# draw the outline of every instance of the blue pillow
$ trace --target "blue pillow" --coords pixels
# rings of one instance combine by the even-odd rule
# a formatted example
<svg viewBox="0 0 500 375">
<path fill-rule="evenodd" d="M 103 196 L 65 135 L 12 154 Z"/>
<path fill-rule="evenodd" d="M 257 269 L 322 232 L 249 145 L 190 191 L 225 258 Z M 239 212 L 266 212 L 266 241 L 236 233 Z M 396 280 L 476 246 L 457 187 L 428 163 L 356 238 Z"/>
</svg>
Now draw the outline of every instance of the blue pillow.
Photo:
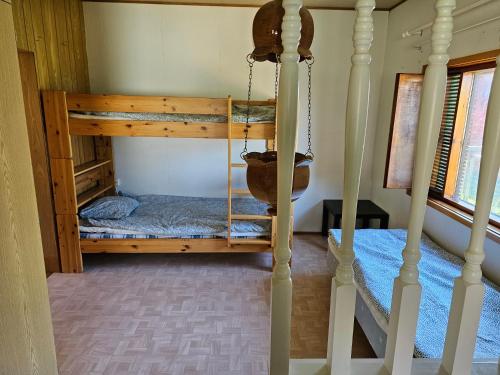
<svg viewBox="0 0 500 375">
<path fill-rule="evenodd" d="M 99 199 L 94 202 L 80 211 L 79 217 L 89 219 L 120 219 L 128 216 L 139 206 L 139 202 L 133 198 L 121 196 L 107 196 Z"/>
</svg>

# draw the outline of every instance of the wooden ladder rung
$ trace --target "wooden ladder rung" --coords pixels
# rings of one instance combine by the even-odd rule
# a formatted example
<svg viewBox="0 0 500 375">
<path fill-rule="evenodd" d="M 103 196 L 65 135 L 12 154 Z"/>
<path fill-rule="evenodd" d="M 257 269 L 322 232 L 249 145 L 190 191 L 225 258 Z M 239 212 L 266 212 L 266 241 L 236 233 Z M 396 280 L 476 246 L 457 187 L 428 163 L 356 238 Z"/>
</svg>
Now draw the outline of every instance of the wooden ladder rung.
<svg viewBox="0 0 500 375">
<path fill-rule="evenodd" d="M 245 245 L 271 245 L 271 240 L 263 239 L 243 238 L 240 239 L 236 238 L 231 238 L 228 242 L 232 245 L 244 244 Z"/>
<path fill-rule="evenodd" d="M 232 189 L 231 192 L 232 194 L 239 195 L 251 195 L 251 192 L 247 189 Z"/>
<path fill-rule="evenodd" d="M 245 163 L 233 163 L 232 162 L 231 167 L 238 168 L 243 168 L 247 167 L 247 164 Z"/>
<path fill-rule="evenodd" d="M 231 219 L 234 220 L 272 220 L 272 216 L 266 215 L 243 214 L 242 214 L 231 214 Z"/>
</svg>

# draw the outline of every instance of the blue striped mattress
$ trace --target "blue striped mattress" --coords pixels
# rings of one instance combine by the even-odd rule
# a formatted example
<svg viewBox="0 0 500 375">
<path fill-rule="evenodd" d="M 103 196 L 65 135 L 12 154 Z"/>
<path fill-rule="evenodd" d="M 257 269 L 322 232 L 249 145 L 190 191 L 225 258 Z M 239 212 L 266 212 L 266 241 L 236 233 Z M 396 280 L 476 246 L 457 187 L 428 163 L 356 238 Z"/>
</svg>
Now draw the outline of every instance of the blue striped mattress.
<svg viewBox="0 0 500 375">
<path fill-rule="evenodd" d="M 227 238 L 227 198 L 209 198 L 166 195 L 141 195 L 139 196 L 131 196 L 139 202 L 139 206 L 127 217 L 120 219 L 79 219 L 80 238 L 94 239 L 99 238 Z M 255 238 L 270 236 L 270 220 L 233 220 L 231 226 L 231 236 L 241 238 Z M 232 198 L 232 214 L 244 214 L 267 215 L 267 205 L 253 198 Z"/>
<path fill-rule="evenodd" d="M 127 234 L 107 233 L 103 233 L 95 232 L 97 233 L 87 232 L 80 232 L 80 238 L 83 239 L 160 239 L 165 238 L 188 239 L 206 239 L 227 238 L 227 233 L 224 235 L 185 235 L 167 236 L 147 234 Z M 232 237 L 241 239 L 248 238 L 258 239 L 260 238 L 264 239 L 269 237 L 269 235 L 256 235 L 252 236 L 244 235 L 240 235 L 237 233 L 232 233 Z"/>
<path fill-rule="evenodd" d="M 451 302 L 454 279 L 460 275 L 464 260 L 449 253 L 437 245 L 424 234 L 421 241 L 421 249 L 422 257 L 419 264 L 420 278 L 422 289 L 421 302 L 417 327 L 415 349 L 415 357 L 441 358 L 444 344 Z M 406 229 L 360 229 L 355 231 L 354 240 L 354 248 L 356 256 L 354 264 L 355 280 L 358 291 L 383 330 L 387 333 L 394 278 L 398 276 L 402 261 L 401 253 L 406 243 Z M 500 357 L 500 288 L 483 277 L 485 294 L 475 351 L 475 359 L 491 359 Z M 341 229 L 332 229 L 329 236 L 337 247 L 340 243 Z"/>
</svg>

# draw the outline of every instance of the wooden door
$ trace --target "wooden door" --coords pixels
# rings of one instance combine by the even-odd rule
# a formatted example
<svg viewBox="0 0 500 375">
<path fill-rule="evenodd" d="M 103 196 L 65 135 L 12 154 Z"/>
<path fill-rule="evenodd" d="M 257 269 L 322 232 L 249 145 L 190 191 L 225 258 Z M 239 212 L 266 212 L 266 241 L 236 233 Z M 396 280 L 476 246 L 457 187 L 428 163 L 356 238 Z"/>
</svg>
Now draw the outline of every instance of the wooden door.
<svg viewBox="0 0 500 375">
<path fill-rule="evenodd" d="M 50 173 L 45 130 L 42 118 L 40 94 L 38 87 L 34 53 L 30 52 L 18 50 L 18 54 L 21 77 L 28 134 L 37 203 L 38 214 L 42 239 L 42 243 L 46 273 L 60 272 L 60 265 L 57 242 L 55 218 L 50 179 Z"/>
</svg>

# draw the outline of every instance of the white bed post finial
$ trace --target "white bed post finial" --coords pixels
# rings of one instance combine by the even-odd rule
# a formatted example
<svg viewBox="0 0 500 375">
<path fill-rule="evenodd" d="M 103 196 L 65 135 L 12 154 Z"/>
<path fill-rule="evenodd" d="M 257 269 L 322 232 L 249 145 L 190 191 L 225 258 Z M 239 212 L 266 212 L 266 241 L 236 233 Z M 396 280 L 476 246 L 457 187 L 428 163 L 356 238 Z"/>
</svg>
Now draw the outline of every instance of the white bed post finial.
<svg viewBox="0 0 500 375">
<path fill-rule="evenodd" d="M 368 112 L 370 85 L 370 67 L 371 57 L 369 52 L 373 37 L 373 25 L 372 12 L 375 6 L 375 0 L 358 0 L 356 4 L 356 15 L 353 38 L 354 50 L 350 75 L 346 115 L 343 206 L 342 213 L 342 235 L 340 249 L 336 255 L 339 260 L 335 276 L 332 281 L 327 361 L 332 374 L 348 374 L 350 370 L 351 352 L 356 291 L 353 281 L 353 270 L 352 265 L 354 260 L 353 239 L 356 220 L 356 214 Z"/>
<path fill-rule="evenodd" d="M 278 127 L 277 135 L 278 153 L 278 194 L 277 217 L 277 238 L 274 256 L 276 260 L 272 278 L 271 307 L 271 340 L 270 375 L 289 374 L 289 368 L 292 291 L 291 271 L 289 265 L 291 254 L 289 242 L 290 235 L 291 201 L 292 184 L 297 127 L 298 93 L 298 71 L 299 55 L 297 51 L 300 39 L 301 23 L 299 12 L 302 5 L 302 0 L 283 0 L 283 7 L 285 11 L 282 24 L 282 41 L 284 50 L 281 56 L 281 69 L 279 82 L 278 109 L 277 119 Z"/>
<path fill-rule="evenodd" d="M 488 107 L 484 132 L 477 195 L 473 223 L 469 245 L 465 255 L 466 262 L 462 270 L 462 275 L 455 280 L 442 365 L 444 372 L 451 375 L 461 375 L 470 374 L 475 346 L 478 326 L 482 308 L 484 293 L 484 286 L 481 280 L 482 275 L 481 266 L 485 256 L 483 247 L 500 163 L 500 73 L 498 69 L 500 62 L 500 56 L 497 56 L 497 68 L 495 72 Z"/>
<path fill-rule="evenodd" d="M 413 351 L 421 292 L 421 287 L 419 283 L 418 264 L 420 257 L 420 243 L 433 162 L 436 151 L 445 96 L 447 79 L 448 48 L 452 39 L 453 20 L 452 12 L 455 7 L 455 0 L 437 0 L 435 6 L 437 14 L 432 29 L 432 49 L 425 75 L 423 86 L 423 93 L 420 108 L 414 167 L 413 175 L 411 204 L 406 246 L 403 252 L 404 262 L 399 274 L 394 283 L 385 359 L 385 366 L 389 373 L 401 375 L 410 374 L 411 370 Z"/>
</svg>

